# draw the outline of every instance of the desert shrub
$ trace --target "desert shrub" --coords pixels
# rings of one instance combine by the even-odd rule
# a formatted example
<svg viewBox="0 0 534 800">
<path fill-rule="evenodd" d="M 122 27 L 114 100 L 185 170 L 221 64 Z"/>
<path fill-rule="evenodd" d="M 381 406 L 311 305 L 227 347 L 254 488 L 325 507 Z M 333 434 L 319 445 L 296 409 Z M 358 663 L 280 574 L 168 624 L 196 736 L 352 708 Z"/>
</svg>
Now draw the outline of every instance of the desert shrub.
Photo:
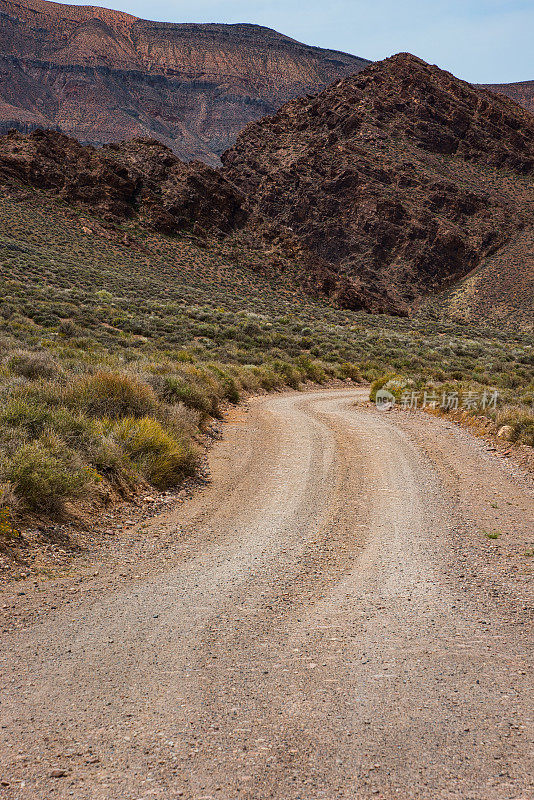
<svg viewBox="0 0 534 800">
<path fill-rule="evenodd" d="M 378 378 L 372 382 L 370 389 L 370 401 L 375 403 L 376 399 L 376 395 L 378 391 L 386 386 L 391 380 L 395 378 L 400 378 L 393 373 L 389 373 Z"/>
<path fill-rule="evenodd" d="M 262 366 L 253 368 L 253 372 L 259 383 L 259 387 L 267 391 L 271 391 L 274 389 L 279 389 L 283 387 L 285 382 L 285 376 L 279 371 L 275 370 L 274 366 Z M 296 379 L 298 382 L 298 375 Z"/>
<path fill-rule="evenodd" d="M 105 477 L 112 482 L 118 478 L 132 478 L 129 461 L 125 457 L 123 449 L 111 434 L 108 434 L 99 439 L 94 441 L 85 453 L 87 459 L 97 472 Z"/>
<path fill-rule="evenodd" d="M 282 385 L 285 384 L 294 389 L 299 389 L 303 377 L 301 371 L 297 369 L 294 365 L 287 362 L 279 361 L 275 361 L 272 366 L 273 370 L 282 376 Z"/>
<path fill-rule="evenodd" d="M 205 415 L 212 413 L 217 412 L 217 399 L 211 395 L 202 387 L 194 383 L 188 383 L 180 377 L 172 375 L 168 375 L 163 377 L 161 385 L 162 387 L 161 392 L 166 402 L 178 403 L 179 402 L 190 408 L 195 409 Z"/>
<path fill-rule="evenodd" d="M 496 418 L 496 422 L 498 426 L 506 425 L 511 426 L 512 432 L 509 437 L 510 441 L 528 445 L 534 448 L 534 412 L 527 408 L 519 406 L 513 406 L 509 405 L 504 407 L 498 411 Z"/>
<path fill-rule="evenodd" d="M 262 367 L 242 367 L 240 368 L 235 368 L 241 389 L 247 392 L 257 392 L 262 388 L 261 379 L 258 372 Z"/>
<path fill-rule="evenodd" d="M 125 416 L 142 417 L 154 411 L 157 406 L 157 398 L 152 387 L 130 374 L 115 372 L 100 371 L 92 375 L 82 378 L 75 383 L 70 392 L 67 399 L 70 405 L 78 408 L 89 415 L 118 419 Z"/>
<path fill-rule="evenodd" d="M 362 377 L 359 368 L 355 365 L 349 362 L 343 362 L 340 366 L 340 372 L 341 376 L 345 378 L 349 378 L 353 381 L 357 383 L 362 382 Z"/>
<path fill-rule="evenodd" d="M 240 391 L 252 392 L 256 392 L 262 388 L 260 379 L 257 373 L 258 368 L 246 366 L 239 367 L 231 365 L 228 365 L 228 371 L 234 378 L 238 384 Z"/>
<path fill-rule="evenodd" d="M 182 403 L 177 403 L 172 405 L 166 405 L 162 410 L 160 414 L 160 420 L 164 425 L 165 428 L 169 430 L 180 439 L 191 440 L 198 432 L 199 425 L 201 421 L 201 413 L 186 406 Z"/>
<path fill-rule="evenodd" d="M 240 400 L 240 396 L 239 387 L 235 377 L 231 376 L 227 371 L 217 364 L 209 364 L 208 366 L 215 376 L 220 385 L 222 397 L 232 403 L 237 404 Z"/>
<path fill-rule="evenodd" d="M 123 451 L 117 443 L 109 433 L 109 422 L 98 418 L 90 418 L 80 413 L 73 413 L 70 409 L 62 408 L 54 414 L 52 422 L 53 431 L 60 436 L 62 440 L 86 462 L 111 480 L 127 471 Z"/>
<path fill-rule="evenodd" d="M 223 380 L 224 397 L 231 403 L 236 404 L 240 402 L 241 397 L 238 385 L 235 378 L 229 376 Z"/>
<path fill-rule="evenodd" d="M 9 357 L 7 364 L 11 372 L 16 375 L 19 375 L 28 379 L 49 378 L 56 376 L 59 371 L 58 365 L 53 360 L 48 353 L 36 353 L 20 351 Z"/>
<path fill-rule="evenodd" d="M 40 378 L 36 380 L 26 381 L 18 387 L 16 393 L 11 392 L 11 396 L 15 396 L 32 403 L 40 405 L 45 405 L 49 407 L 56 407 L 65 405 L 65 387 L 61 381 L 52 379 L 46 379 Z"/>
<path fill-rule="evenodd" d="M 62 321 L 58 327 L 58 332 L 68 339 L 76 335 L 77 331 L 77 327 L 72 319 L 67 319 Z"/>
<path fill-rule="evenodd" d="M 56 410 L 52 417 L 52 424 L 53 428 L 70 447 L 87 452 L 97 442 L 101 440 L 104 434 L 104 426 L 100 420 L 87 417 L 83 413 L 74 411 L 68 408 L 61 408 Z"/>
<path fill-rule="evenodd" d="M 105 427 L 101 420 L 89 418 L 68 408 L 53 408 L 22 397 L 13 397 L 7 401 L 0 415 L 0 429 L 5 451 L 13 452 L 27 441 L 35 440 L 47 431 L 58 436 L 72 452 L 78 453 L 83 461 L 96 467 L 98 471 L 109 473 L 120 469 L 121 454 L 114 443 L 106 437 Z"/>
<path fill-rule="evenodd" d="M 298 367 L 302 372 L 304 377 L 309 380 L 321 384 L 325 382 L 327 377 L 324 367 L 318 362 L 310 359 L 304 356 L 300 356 L 295 360 Z"/>
<path fill-rule="evenodd" d="M 186 476 L 193 474 L 197 463 L 197 456 L 190 443 L 173 436 L 155 419 L 148 417 L 138 419 L 127 417 L 117 422 L 112 430 L 114 436 L 134 463 L 139 466 L 146 478 L 157 488 L 165 489 L 175 485 Z"/>
<path fill-rule="evenodd" d="M 193 354 L 187 351 L 176 351 L 173 355 L 174 360 L 178 362 L 185 363 L 194 363 L 195 359 Z"/>
<path fill-rule="evenodd" d="M 57 513 L 63 509 L 65 501 L 79 497 L 86 492 L 89 486 L 100 479 L 95 470 L 80 464 L 75 455 L 58 438 L 51 436 L 45 436 L 35 441 L 27 443 L 0 464 L 0 474 L 3 481 L 7 481 L 12 485 L 17 498 L 31 510 L 47 513 Z"/>
<path fill-rule="evenodd" d="M 205 415 L 219 416 L 218 402 L 224 395 L 224 387 L 208 369 L 203 369 L 185 364 L 172 374 L 152 376 L 151 381 L 158 396 L 167 403 L 182 403 L 189 408 L 194 409 Z"/>
<path fill-rule="evenodd" d="M 54 412 L 49 406 L 31 399 L 27 399 L 23 396 L 12 396 L 6 400 L 5 404 L 0 413 L 0 427 L 4 428 L 9 427 L 22 433 L 29 438 L 37 438 L 47 428 L 52 426 L 54 418 Z"/>
</svg>

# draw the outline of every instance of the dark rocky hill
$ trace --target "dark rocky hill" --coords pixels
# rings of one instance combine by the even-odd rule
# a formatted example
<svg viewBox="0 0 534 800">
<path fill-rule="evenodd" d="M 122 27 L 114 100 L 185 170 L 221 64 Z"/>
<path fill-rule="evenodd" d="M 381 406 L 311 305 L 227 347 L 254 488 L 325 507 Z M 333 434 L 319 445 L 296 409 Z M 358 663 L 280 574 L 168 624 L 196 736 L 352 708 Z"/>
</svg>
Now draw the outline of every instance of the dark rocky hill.
<svg viewBox="0 0 534 800">
<path fill-rule="evenodd" d="M 225 234 L 242 227 L 246 219 L 241 195 L 218 171 L 200 162 L 184 163 L 168 148 L 156 140 L 134 140 L 99 148 L 81 145 L 78 141 L 58 132 L 37 130 L 28 135 L 13 131 L 0 138 L 0 184 L 7 189 L 32 185 L 70 204 L 81 206 L 111 224 L 134 218 L 147 227 L 169 234 L 185 231 L 201 236 Z"/>
<path fill-rule="evenodd" d="M 337 82 L 316 96 L 289 101 L 278 113 L 248 125 L 233 147 L 223 155 L 223 167 L 219 171 L 199 162 L 183 163 L 172 151 L 152 138 L 99 147 L 85 146 L 59 132 L 38 130 L 28 135 L 16 132 L 0 138 L 0 182 L 8 193 L 34 186 L 116 224 L 127 217 L 170 235 L 183 231 L 207 238 L 231 233 L 245 254 L 250 244 L 261 249 L 267 271 L 279 258 L 303 284 L 349 308 L 400 314 L 412 313 L 425 299 L 457 285 L 477 271 L 477 302 L 471 308 L 495 307 L 498 294 L 501 320 L 517 313 L 533 314 L 529 278 L 534 266 L 527 231 L 534 223 L 534 117 L 511 100 L 474 87 L 410 55 L 404 53 L 372 65 L 359 74 Z"/>
<path fill-rule="evenodd" d="M 339 81 L 315 97 L 290 101 L 276 114 L 249 125 L 239 137 L 235 146 L 223 155 L 223 173 L 247 198 L 251 220 L 265 235 L 293 249 L 309 281 L 349 306 L 402 313 L 413 307 L 420 297 L 438 291 L 463 277 L 532 220 L 532 175 L 534 168 L 534 117 L 509 99 L 472 86 L 406 53 L 372 65 L 358 75 Z"/>
<path fill-rule="evenodd" d="M 39 0 L 0 0 L 0 133 L 12 127 L 27 132 L 39 127 L 61 130 L 85 143 L 100 144 L 142 137 L 158 138 L 183 159 L 198 158 L 217 165 L 219 154 L 229 147 L 246 124 L 278 109 L 289 98 L 316 92 L 341 77 L 357 72 L 370 62 L 347 54 L 304 45 L 274 31 L 257 25 L 179 24 L 151 22 L 123 13 L 90 6 L 72 6 Z"/>
</svg>

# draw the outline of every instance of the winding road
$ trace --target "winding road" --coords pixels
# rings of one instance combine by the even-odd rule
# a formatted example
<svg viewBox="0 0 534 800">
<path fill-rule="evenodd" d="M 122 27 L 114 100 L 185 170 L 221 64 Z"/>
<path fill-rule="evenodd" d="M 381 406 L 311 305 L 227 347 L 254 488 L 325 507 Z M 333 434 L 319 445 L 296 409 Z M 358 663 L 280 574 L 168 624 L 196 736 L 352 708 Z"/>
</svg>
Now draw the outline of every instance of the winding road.
<svg viewBox="0 0 534 800">
<path fill-rule="evenodd" d="M 0 798 L 102 800 L 268 800 L 357 800 L 369 798 L 488 800 L 530 800 L 534 799 L 532 660 L 532 563 L 526 554 L 532 545 L 534 496 L 531 479 L 457 426 L 429 415 L 379 411 L 361 405 L 363 390 L 337 389 L 253 398 L 248 409 L 235 409 L 210 457 L 212 483 L 179 508 L 151 521 L 177 531 L 172 563 L 163 571 L 141 563 L 138 576 L 65 607 L 44 610 L 39 622 L 1 637 Z"/>
</svg>

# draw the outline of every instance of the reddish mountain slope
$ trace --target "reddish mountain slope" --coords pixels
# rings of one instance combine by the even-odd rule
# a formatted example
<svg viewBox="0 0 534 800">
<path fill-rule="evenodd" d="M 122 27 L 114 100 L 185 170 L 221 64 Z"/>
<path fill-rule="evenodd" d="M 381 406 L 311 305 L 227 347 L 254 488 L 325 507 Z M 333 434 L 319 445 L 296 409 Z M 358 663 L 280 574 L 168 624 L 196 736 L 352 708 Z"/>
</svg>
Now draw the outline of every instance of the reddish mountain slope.
<svg viewBox="0 0 534 800">
<path fill-rule="evenodd" d="M 478 268 L 453 287 L 439 296 L 425 301 L 421 309 L 421 313 L 448 319 L 452 319 L 468 323 L 476 323 L 482 320 L 496 326 L 504 325 L 525 332 L 534 332 L 534 226 L 529 226 L 513 235 L 508 242 L 493 255 L 483 260 Z"/>
<path fill-rule="evenodd" d="M 514 100 L 528 110 L 534 113 L 534 80 L 521 82 L 504 84 L 490 84 L 481 86 L 480 88 L 485 88 L 495 93 L 504 95 Z"/>
<path fill-rule="evenodd" d="M 306 46 L 271 30 L 254 25 L 178 24 L 151 22 L 123 13 L 89 6 L 71 6 L 39 0 L 0 0 L 0 133 L 14 126 L 25 132 L 42 126 L 61 130 L 86 143 L 99 144 L 137 137 L 156 137 L 184 159 L 199 157 L 214 164 L 247 123 L 272 112 L 292 97 L 315 92 L 343 76 L 356 73 L 370 62 L 342 53 Z"/>
<path fill-rule="evenodd" d="M 310 282 L 352 307 L 399 312 L 407 311 L 420 297 L 437 291 L 466 275 L 532 219 L 532 173 L 534 169 L 534 117 L 508 99 L 474 87 L 410 55 L 402 54 L 372 65 L 358 75 L 336 83 L 312 99 L 298 99 L 287 104 L 275 115 L 249 125 L 232 149 L 223 154 L 223 173 L 247 197 L 251 217 L 266 237 L 282 241 L 302 263 Z"/>
</svg>

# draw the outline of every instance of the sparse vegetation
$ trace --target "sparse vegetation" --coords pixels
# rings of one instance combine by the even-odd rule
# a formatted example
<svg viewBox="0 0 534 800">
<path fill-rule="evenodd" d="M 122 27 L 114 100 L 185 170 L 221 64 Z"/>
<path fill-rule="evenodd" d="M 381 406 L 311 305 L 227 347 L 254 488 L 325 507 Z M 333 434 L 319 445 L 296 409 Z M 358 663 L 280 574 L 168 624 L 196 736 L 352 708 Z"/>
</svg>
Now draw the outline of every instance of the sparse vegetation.
<svg viewBox="0 0 534 800">
<path fill-rule="evenodd" d="M 370 400 L 374 403 L 378 389 L 385 388 L 395 396 L 398 405 L 402 408 L 422 408 L 447 414 L 462 414 L 472 416 L 482 416 L 494 423 L 495 433 L 511 442 L 525 445 L 534 446 L 534 408 L 532 404 L 532 377 L 528 387 L 511 388 L 517 384 L 514 376 L 491 384 L 489 374 L 485 382 L 480 382 L 478 370 L 474 369 L 471 379 L 458 370 L 454 376 L 455 380 L 425 382 L 422 374 L 404 378 L 398 375 L 386 374 L 372 383 L 370 391 Z"/>
<path fill-rule="evenodd" d="M 530 407 L 515 405 L 506 405 L 496 413 L 495 418 L 497 425 L 500 427 L 505 425 L 510 426 L 511 430 L 509 437 L 509 441 L 522 443 L 534 447 L 534 409 Z"/>
<path fill-rule="evenodd" d="M 299 291 L 288 262 L 273 268 L 269 277 L 255 269 L 262 255 L 235 239 L 200 247 L 194 240 L 170 238 L 140 230 L 132 222 L 119 234 L 109 234 L 92 219 L 88 227 L 101 233 L 85 235 L 86 220 L 73 210 L 54 204 L 36 192 L 31 202 L 0 200 L 0 221 L 9 222 L 9 235 L 0 233 L 0 486 L 0 507 L 10 515 L 29 511 L 56 515 L 81 497 L 97 503 L 107 485 L 130 489 L 147 484 L 167 488 L 195 470 L 197 438 L 208 419 L 220 415 L 224 402 L 237 402 L 244 393 L 300 387 L 306 380 L 321 383 L 332 378 L 374 382 L 373 389 L 454 385 L 499 388 L 506 403 L 495 412 L 498 425 L 511 425 L 513 440 L 532 444 L 532 414 L 528 409 L 534 395 L 534 359 L 531 339 L 518 333 L 457 324 L 439 324 L 427 318 L 411 320 L 346 311 Z M 127 232 L 131 245 L 123 245 L 122 234 Z"/>
</svg>

